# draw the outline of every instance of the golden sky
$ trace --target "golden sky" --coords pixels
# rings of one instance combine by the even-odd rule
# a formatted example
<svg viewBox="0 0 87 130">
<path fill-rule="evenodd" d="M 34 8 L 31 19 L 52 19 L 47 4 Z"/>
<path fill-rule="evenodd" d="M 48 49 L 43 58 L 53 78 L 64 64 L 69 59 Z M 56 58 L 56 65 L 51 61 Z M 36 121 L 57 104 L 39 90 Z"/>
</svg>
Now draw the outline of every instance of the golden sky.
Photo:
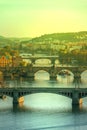
<svg viewBox="0 0 87 130">
<path fill-rule="evenodd" d="M 9 37 L 34 37 L 39 36 L 44 34 L 62 32 L 74 32 L 83 31 L 87 31 L 87 0 L 0 0 L 0 35 L 6 36 Z"/>
</svg>

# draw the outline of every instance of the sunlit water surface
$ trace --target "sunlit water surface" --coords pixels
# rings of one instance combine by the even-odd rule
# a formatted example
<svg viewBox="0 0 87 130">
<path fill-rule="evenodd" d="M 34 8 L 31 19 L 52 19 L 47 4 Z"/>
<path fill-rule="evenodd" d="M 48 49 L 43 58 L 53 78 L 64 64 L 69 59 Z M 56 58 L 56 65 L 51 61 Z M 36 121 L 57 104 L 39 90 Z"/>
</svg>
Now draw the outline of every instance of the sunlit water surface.
<svg viewBox="0 0 87 130">
<path fill-rule="evenodd" d="M 33 94 L 25 96 L 24 99 L 24 103 L 13 107 L 12 100 L 12 98 L 8 97 L 7 96 L 5 100 L 0 99 L 0 130 L 84 130 L 82 129 L 86 130 L 87 128 L 87 98 L 85 98 L 83 99 L 83 103 L 77 111 L 73 111 L 71 103 L 72 103 L 72 100 L 71 99 L 60 95 L 49 93 L 36 93 L 38 94 Z M 57 76 L 57 80 L 55 81 L 50 81 L 49 78 L 49 74 L 43 71 L 39 71 L 41 72 L 36 73 L 35 77 L 35 81 L 22 81 L 20 84 L 21 87 L 49 87 L 53 88 L 60 87 L 75 87 L 75 84 L 72 83 L 73 79 L 73 77 L 72 75 L 63 77 L 59 76 Z M 87 82 L 86 80 L 87 78 L 86 73 L 83 73 L 82 76 L 82 83 L 78 85 L 80 86 L 78 87 L 86 87 Z M 12 81 L 8 81 L 8 84 L 10 84 L 10 87 L 17 85 L 18 88 L 18 84 L 19 85 L 16 80 Z"/>
</svg>

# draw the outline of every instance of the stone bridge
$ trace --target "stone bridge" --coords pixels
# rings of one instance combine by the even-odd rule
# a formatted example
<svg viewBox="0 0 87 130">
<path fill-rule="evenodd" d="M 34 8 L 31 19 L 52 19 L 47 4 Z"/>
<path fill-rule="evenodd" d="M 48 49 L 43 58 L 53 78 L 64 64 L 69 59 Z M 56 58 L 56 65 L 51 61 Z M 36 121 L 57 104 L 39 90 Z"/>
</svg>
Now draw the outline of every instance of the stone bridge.
<svg viewBox="0 0 87 130">
<path fill-rule="evenodd" d="M 81 79 L 81 74 L 85 71 L 87 70 L 87 66 L 53 66 L 55 65 L 47 66 L 35 66 L 31 64 L 25 67 L 22 66 L 18 67 L 0 67 L 0 70 L 3 74 L 4 78 L 11 78 L 11 76 L 13 76 L 17 78 L 23 77 L 29 79 L 34 79 L 35 75 L 35 73 L 41 70 L 43 70 L 49 73 L 49 75 L 50 79 L 54 79 L 56 80 L 58 74 L 63 70 L 67 70 L 70 75 L 71 73 L 74 78 L 74 80 L 76 80 L 80 81 Z"/>
<path fill-rule="evenodd" d="M 0 88 L 0 95 L 5 95 L 9 96 L 13 98 L 13 104 L 17 104 L 18 103 L 18 99 L 23 96 L 31 94 L 40 93 L 52 93 L 62 95 L 68 97 L 72 99 L 72 105 L 77 105 L 79 104 L 79 100 L 82 98 L 86 97 L 87 95 L 87 88 L 39 88 L 41 87 L 34 88 L 36 87 L 28 88 L 22 88 L 18 87 L 20 88 Z"/>
<path fill-rule="evenodd" d="M 23 57 L 22 59 L 30 60 L 32 64 L 35 64 L 35 61 L 39 59 L 41 60 L 42 59 L 47 59 L 51 61 L 51 64 L 55 64 L 55 61 L 58 60 L 59 56 L 31 56 L 27 58 L 25 58 Z"/>
<path fill-rule="evenodd" d="M 50 66 L 46 67 L 33 67 L 32 70 L 33 74 L 34 74 L 40 70 L 43 70 L 49 73 L 51 77 L 56 76 L 58 74 L 63 70 L 67 70 L 67 71 L 72 73 L 75 77 L 77 76 L 81 76 L 82 73 L 87 70 L 87 66 L 60 66 L 54 67 L 56 66 Z"/>
</svg>

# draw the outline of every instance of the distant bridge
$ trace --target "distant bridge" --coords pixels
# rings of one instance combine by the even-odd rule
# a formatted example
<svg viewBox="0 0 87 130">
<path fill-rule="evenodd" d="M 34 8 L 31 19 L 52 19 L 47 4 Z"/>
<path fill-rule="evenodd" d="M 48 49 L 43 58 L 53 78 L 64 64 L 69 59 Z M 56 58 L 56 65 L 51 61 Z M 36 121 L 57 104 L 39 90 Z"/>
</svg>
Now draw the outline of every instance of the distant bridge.
<svg viewBox="0 0 87 130">
<path fill-rule="evenodd" d="M 34 64 L 36 60 L 41 59 L 46 59 L 50 60 L 52 64 L 55 64 L 55 61 L 58 60 L 59 56 L 29 56 L 31 57 L 27 57 L 25 58 L 23 57 L 22 59 L 28 59 L 29 60 Z"/>
<path fill-rule="evenodd" d="M 5 95 L 9 96 L 13 98 L 13 104 L 17 104 L 18 103 L 18 99 L 23 96 L 36 93 L 53 93 L 61 95 L 68 97 L 72 99 L 72 105 L 78 105 L 79 103 L 80 98 L 82 98 L 87 97 L 87 88 L 41 88 L 43 87 L 39 88 L 41 87 L 34 88 L 36 87 L 28 88 L 24 88 L 18 87 L 20 88 L 0 88 L 0 95 Z"/>
<path fill-rule="evenodd" d="M 87 66 L 56 66 L 56 68 L 53 64 L 53 66 L 35 66 L 31 64 L 30 65 L 23 67 L 24 66 L 14 67 L 0 67 L 0 71 L 2 71 L 5 78 L 11 78 L 12 75 L 17 78 L 19 79 L 21 77 L 27 78 L 28 80 L 30 79 L 34 79 L 35 77 L 35 73 L 41 70 L 43 70 L 49 73 L 49 78 L 53 80 L 56 80 L 57 79 L 57 75 L 63 70 L 67 70 L 70 74 L 72 74 L 74 81 L 76 80 L 76 81 L 80 82 L 81 80 L 81 74 L 85 71 L 87 70 Z"/>
<path fill-rule="evenodd" d="M 68 72 L 72 73 L 74 81 L 76 80 L 76 81 L 80 82 L 81 80 L 81 74 L 85 71 L 87 70 L 87 66 L 67 66 L 63 65 L 59 66 L 58 64 L 56 67 L 55 62 L 56 59 L 57 61 L 59 57 L 57 56 L 31 56 L 27 58 L 23 58 L 21 59 L 26 59 L 30 60 L 29 59 L 31 60 L 31 64 L 27 64 L 27 66 L 21 66 L 23 65 L 17 66 L 13 66 L 9 67 L 9 66 L 4 67 L 0 67 L 0 71 L 2 71 L 4 76 L 4 78 L 11 78 L 11 76 L 15 77 L 19 79 L 21 77 L 27 78 L 28 80 L 30 79 L 34 79 L 35 77 L 35 73 L 41 70 L 43 70 L 49 73 L 49 78 L 53 80 L 57 79 L 57 75 L 63 70 L 67 70 Z M 35 61 L 39 59 L 49 59 L 51 62 L 51 64 L 44 66 L 43 65 L 39 66 L 35 64 Z M 66 63 L 67 65 L 67 60 Z"/>
</svg>

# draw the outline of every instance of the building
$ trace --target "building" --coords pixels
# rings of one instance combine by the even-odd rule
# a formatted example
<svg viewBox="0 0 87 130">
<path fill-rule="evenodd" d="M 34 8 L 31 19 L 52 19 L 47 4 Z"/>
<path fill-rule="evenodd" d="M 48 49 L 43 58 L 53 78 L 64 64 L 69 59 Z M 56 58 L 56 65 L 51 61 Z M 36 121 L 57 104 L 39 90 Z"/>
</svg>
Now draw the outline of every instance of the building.
<svg viewBox="0 0 87 130">
<path fill-rule="evenodd" d="M 0 59 L 0 67 L 5 67 L 11 64 L 12 62 L 11 58 L 8 56 L 1 56 Z"/>
</svg>

